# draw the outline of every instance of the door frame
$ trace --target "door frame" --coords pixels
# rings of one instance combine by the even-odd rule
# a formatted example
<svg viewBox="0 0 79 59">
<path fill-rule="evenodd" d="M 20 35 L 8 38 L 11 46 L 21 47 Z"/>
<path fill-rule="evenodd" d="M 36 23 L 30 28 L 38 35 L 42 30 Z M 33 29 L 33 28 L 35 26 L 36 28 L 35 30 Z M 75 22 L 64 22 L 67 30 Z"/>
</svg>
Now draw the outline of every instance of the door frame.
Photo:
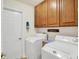
<svg viewBox="0 0 79 59">
<path fill-rule="evenodd" d="M 2 10 L 1 14 L 3 11 L 4 10 L 15 12 L 20 13 L 22 15 L 21 20 L 21 34 L 23 44 L 22 42 L 22 44 L 23 48 L 22 46 L 22 56 L 26 55 L 25 54 L 25 46 L 23 46 L 25 43 L 24 44 L 23 32 L 23 12 L 12 8 L 3 7 Z M 1 30 L 1 36 L 2 34 L 2 28 Z M 5 54 L 2 50 L 1 52 Z M 1 21 L 2 22 L 2 18 Z M 2 24 L 3 23 L 1 23 L 1 24 Z M 1 37 L 1 39 L 2 39 L 2 38 Z"/>
</svg>

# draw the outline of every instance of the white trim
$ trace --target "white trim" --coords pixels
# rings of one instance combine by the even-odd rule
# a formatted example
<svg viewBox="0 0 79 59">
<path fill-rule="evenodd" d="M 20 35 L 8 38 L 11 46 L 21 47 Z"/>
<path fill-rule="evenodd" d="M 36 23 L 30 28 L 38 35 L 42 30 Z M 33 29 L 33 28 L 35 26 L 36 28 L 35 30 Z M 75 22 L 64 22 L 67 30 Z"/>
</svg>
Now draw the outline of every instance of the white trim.
<svg viewBox="0 0 79 59">
<path fill-rule="evenodd" d="M 25 44 L 23 36 L 23 12 L 21 11 L 10 8 L 3 7 L 2 10 L 12 11 L 13 12 L 17 12 L 21 14 L 22 15 L 21 18 L 21 30 L 22 40 L 23 44 L 22 45 L 23 45 L 22 50 L 22 56 L 23 56 L 27 55 L 25 53 L 25 47 L 24 43 Z"/>
</svg>

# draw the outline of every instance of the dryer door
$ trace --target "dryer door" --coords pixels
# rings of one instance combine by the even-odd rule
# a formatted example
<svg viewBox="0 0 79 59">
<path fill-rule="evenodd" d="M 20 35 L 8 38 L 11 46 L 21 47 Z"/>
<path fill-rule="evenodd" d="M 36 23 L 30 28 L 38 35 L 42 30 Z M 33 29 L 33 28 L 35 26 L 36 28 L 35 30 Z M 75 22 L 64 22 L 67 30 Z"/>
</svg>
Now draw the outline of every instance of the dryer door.
<svg viewBox="0 0 79 59">
<path fill-rule="evenodd" d="M 70 59 L 70 57 L 69 53 L 68 53 L 61 51 L 58 50 L 54 48 L 47 47 L 43 47 L 42 50 L 42 59 Z"/>
</svg>

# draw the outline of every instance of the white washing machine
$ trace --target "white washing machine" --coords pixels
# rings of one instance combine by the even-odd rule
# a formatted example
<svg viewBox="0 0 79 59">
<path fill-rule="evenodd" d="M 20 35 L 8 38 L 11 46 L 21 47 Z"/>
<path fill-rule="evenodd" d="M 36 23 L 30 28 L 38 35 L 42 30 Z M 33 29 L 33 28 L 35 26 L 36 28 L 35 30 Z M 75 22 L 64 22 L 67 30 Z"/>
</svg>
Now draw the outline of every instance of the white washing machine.
<svg viewBox="0 0 79 59">
<path fill-rule="evenodd" d="M 27 51 L 25 51 L 27 59 L 40 59 L 41 58 L 41 54 L 42 42 L 42 37 L 35 37 L 37 36 L 34 37 L 32 36 L 27 38 L 25 44 L 26 42 L 25 46 L 25 50 Z"/>
<path fill-rule="evenodd" d="M 56 40 L 56 41 L 46 44 L 42 49 L 42 59 L 78 59 L 78 48 L 77 44 L 69 43 L 70 42 L 65 42 L 61 40 Z M 66 39 L 65 41 L 67 41 Z"/>
</svg>

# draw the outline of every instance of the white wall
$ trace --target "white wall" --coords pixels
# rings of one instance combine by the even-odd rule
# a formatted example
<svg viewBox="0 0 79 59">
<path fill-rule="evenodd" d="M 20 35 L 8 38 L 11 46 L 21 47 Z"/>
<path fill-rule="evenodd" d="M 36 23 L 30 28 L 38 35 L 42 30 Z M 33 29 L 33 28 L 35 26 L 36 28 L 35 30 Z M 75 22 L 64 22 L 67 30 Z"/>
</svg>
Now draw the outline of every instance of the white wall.
<svg viewBox="0 0 79 59">
<path fill-rule="evenodd" d="M 22 30 L 23 34 L 23 37 L 21 38 L 25 39 L 26 39 L 26 38 L 29 33 L 33 33 L 35 31 L 31 31 L 34 29 L 34 24 L 33 26 L 34 20 L 34 7 L 26 4 L 24 4 L 20 2 L 13 0 L 3 0 L 3 7 L 12 9 L 23 12 L 23 20 L 22 18 L 23 22 L 23 32 Z M 29 21 L 30 23 L 30 32 L 26 32 L 26 21 Z M 24 51 L 23 49 L 23 53 L 24 55 Z M 24 48 L 24 45 L 23 46 Z"/>
<path fill-rule="evenodd" d="M 49 38 L 49 40 L 50 40 L 54 39 L 56 35 L 64 35 L 69 36 L 73 36 L 77 37 L 78 35 L 78 27 L 54 27 L 52 28 L 36 28 L 36 31 L 39 32 L 44 32 L 48 34 Z M 47 29 L 59 29 L 59 32 L 47 32 Z"/>
<path fill-rule="evenodd" d="M 25 24 L 26 26 L 25 22 L 28 21 L 30 22 L 30 31 L 28 32 L 35 32 L 31 30 L 34 29 L 34 24 L 33 26 L 34 20 L 34 7 L 26 4 L 24 4 L 20 2 L 13 0 L 4 0 L 3 3 L 4 1 L 3 5 L 4 7 L 9 8 L 16 10 L 22 11 L 23 13 L 23 20 L 24 24 L 23 22 L 24 28 L 23 26 L 24 31 L 26 31 L 25 28 Z M 25 36 L 26 34 L 26 32 L 22 32 L 24 33 Z"/>
</svg>

